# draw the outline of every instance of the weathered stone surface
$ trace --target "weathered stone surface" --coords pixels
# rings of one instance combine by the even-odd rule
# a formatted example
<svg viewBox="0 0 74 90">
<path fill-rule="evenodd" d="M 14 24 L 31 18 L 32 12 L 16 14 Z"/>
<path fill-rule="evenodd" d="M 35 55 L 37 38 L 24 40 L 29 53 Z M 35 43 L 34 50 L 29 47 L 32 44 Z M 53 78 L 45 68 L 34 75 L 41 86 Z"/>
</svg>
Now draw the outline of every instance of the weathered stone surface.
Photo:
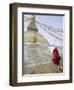
<svg viewBox="0 0 74 90">
<path fill-rule="evenodd" d="M 52 59 L 52 53 L 51 53 L 49 48 L 45 46 L 33 44 L 33 45 L 28 46 L 24 46 L 24 52 L 25 50 L 24 54 L 24 58 L 25 56 L 24 61 L 24 74 L 35 74 L 48 73 L 55 73 L 59 72 L 59 70 L 57 66 L 53 64 Z M 62 63 L 62 58 L 61 61 Z M 61 65 L 62 67 L 62 64 Z"/>
</svg>

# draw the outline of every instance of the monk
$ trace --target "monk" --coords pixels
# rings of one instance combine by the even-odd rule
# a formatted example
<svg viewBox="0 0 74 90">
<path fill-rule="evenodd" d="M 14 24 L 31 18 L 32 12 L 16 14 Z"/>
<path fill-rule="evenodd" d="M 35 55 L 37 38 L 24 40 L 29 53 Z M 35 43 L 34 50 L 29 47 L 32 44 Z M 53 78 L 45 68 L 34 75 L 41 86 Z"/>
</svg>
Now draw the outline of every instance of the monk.
<svg viewBox="0 0 74 90">
<path fill-rule="evenodd" d="M 53 63 L 57 65 L 59 65 L 61 57 L 60 59 L 60 57 L 57 47 L 55 47 L 53 51 Z"/>
</svg>

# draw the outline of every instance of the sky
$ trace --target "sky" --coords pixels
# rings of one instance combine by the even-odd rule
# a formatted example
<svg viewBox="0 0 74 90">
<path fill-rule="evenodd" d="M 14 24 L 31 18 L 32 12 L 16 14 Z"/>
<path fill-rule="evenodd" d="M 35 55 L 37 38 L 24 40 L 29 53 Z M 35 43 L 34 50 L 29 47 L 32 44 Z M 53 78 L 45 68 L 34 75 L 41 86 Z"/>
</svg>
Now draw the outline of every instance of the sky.
<svg viewBox="0 0 74 90">
<path fill-rule="evenodd" d="M 54 30 L 54 32 L 56 35 L 55 30 L 56 30 L 56 28 L 60 28 L 63 31 L 63 18 L 64 16 L 60 16 L 60 15 L 35 15 L 35 20 L 37 20 L 39 22 L 47 25 L 47 26 L 50 26 L 52 27 L 55 28 Z M 44 38 L 48 40 L 48 41 L 51 45 L 55 45 L 55 46 L 63 46 L 63 41 L 60 40 L 53 37 L 52 35 L 48 34 L 48 32 L 45 31 L 45 30 L 40 27 L 40 25 L 38 23 L 36 23 L 38 30 L 39 33 L 44 36 Z M 24 22 L 24 24 L 25 26 L 24 27 L 27 27 L 29 25 L 28 22 Z M 29 15 L 25 15 L 30 18 L 30 16 Z M 62 36 L 63 36 L 63 33 L 62 33 Z M 29 21 L 29 20 L 28 20 Z M 30 22 L 29 22 L 30 23 Z M 51 30 L 50 30 L 51 31 Z M 57 32 L 58 33 L 58 32 Z M 58 35 L 58 34 L 57 35 Z M 63 38 L 63 37 L 62 38 Z"/>
<path fill-rule="evenodd" d="M 46 15 L 36 15 L 36 20 L 37 20 L 43 23 L 56 28 L 63 28 L 63 16 L 58 16 L 48 15 L 44 16 Z"/>
</svg>

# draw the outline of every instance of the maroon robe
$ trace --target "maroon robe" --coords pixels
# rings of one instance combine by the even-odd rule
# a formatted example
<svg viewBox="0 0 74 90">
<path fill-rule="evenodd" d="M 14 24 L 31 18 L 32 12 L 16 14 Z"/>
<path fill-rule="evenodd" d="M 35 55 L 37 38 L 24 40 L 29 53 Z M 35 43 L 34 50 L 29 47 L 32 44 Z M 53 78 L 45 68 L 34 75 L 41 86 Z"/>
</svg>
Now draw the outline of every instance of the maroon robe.
<svg viewBox="0 0 74 90">
<path fill-rule="evenodd" d="M 53 63 L 57 65 L 58 65 L 60 60 L 60 56 L 57 48 L 54 48 L 53 53 Z"/>
</svg>

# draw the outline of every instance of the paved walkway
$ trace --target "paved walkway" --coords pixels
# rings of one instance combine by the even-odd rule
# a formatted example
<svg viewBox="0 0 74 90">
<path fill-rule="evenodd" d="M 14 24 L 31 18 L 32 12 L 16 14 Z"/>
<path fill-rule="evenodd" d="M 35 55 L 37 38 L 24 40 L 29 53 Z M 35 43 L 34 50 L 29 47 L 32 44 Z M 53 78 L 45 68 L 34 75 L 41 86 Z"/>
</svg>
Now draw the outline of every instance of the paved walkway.
<svg viewBox="0 0 74 90">
<path fill-rule="evenodd" d="M 59 70 L 56 65 L 55 66 L 52 62 L 52 54 L 49 49 L 48 47 L 41 45 L 32 45 L 28 46 L 24 46 L 24 52 L 25 50 L 24 55 L 25 59 L 24 60 L 24 74 L 35 74 L 48 73 L 55 73 L 59 72 Z"/>
</svg>

